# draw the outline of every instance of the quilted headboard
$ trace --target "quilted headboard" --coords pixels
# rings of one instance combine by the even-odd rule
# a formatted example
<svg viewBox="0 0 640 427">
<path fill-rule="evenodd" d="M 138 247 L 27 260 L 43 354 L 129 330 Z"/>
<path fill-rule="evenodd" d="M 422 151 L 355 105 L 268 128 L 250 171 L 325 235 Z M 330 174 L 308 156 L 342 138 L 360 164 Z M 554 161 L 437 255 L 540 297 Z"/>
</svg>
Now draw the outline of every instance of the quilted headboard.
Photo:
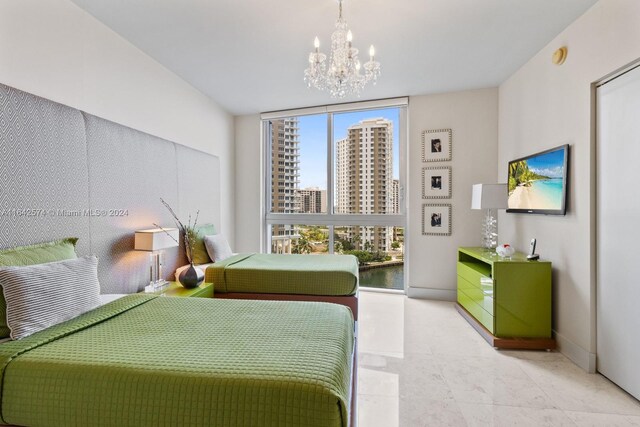
<svg viewBox="0 0 640 427">
<path fill-rule="evenodd" d="M 164 226 L 173 226 L 172 218 L 159 201 L 163 197 L 183 219 L 200 211 L 198 223 L 213 223 L 219 229 L 219 158 L 100 118 L 84 112 L 0 84 L 0 249 L 69 237 L 80 237 L 77 247 L 79 255 L 96 254 L 99 258 L 99 277 L 103 293 L 130 293 L 140 291 L 148 282 L 149 254 L 133 250 L 134 230 L 152 228 L 154 223 Z M 164 276 L 169 278 L 177 266 L 187 263 L 182 248 L 166 250 Z"/>
</svg>

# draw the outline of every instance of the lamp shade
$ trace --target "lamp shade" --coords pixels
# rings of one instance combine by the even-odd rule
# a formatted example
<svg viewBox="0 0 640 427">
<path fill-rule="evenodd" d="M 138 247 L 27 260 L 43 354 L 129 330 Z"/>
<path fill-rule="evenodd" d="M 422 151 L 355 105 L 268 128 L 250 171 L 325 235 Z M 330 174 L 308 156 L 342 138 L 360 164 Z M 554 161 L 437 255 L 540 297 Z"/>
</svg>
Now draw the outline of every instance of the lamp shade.
<svg viewBox="0 0 640 427">
<path fill-rule="evenodd" d="M 140 230 L 135 232 L 135 240 L 134 249 L 144 251 L 155 251 L 178 246 L 179 232 L 177 228 L 155 228 L 157 229 Z"/>
<path fill-rule="evenodd" d="M 474 184 L 472 188 L 472 200 L 471 209 L 506 209 L 508 206 L 508 201 L 507 184 Z"/>
</svg>

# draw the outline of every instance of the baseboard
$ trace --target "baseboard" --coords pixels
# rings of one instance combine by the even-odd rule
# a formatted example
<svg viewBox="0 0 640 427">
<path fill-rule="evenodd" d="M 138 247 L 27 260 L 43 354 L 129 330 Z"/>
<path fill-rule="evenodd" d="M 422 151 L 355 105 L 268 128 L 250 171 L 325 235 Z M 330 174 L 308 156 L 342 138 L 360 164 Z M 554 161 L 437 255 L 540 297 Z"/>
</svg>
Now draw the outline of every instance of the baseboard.
<svg viewBox="0 0 640 427">
<path fill-rule="evenodd" d="M 581 368 L 590 373 L 596 373 L 596 354 L 588 351 L 562 335 L 556 331 L 553 331 L 558 345 L 558 350 L 564 355 Z"/>
<path fill-rule="evenodd" d="M 456 301 L 457 299 L 456 290 L 439 289 L 429 288 L 408 287 L 407 292 L 407 296 L 410 298 L 429 299 L 433 300 L 452 301 Z"/>
</svg>

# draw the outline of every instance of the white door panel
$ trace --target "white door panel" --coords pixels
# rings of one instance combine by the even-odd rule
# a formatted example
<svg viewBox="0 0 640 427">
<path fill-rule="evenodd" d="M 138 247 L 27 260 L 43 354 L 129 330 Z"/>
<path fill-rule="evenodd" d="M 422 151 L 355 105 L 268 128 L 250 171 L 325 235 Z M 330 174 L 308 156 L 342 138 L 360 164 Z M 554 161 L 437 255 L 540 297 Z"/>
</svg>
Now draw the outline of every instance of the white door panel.
<svg viewBox="0 0 640 427">
<path fill-rule="evenodd" d="M 636 397 L 640 399 L 640 370 L 637 365 L 640 360 L 640 259 L 637 252 L 640 241 L 640 68 L 636 68 L 598 88 L 597 183 L 597 365 L 599 371 Z"/>
</svg>

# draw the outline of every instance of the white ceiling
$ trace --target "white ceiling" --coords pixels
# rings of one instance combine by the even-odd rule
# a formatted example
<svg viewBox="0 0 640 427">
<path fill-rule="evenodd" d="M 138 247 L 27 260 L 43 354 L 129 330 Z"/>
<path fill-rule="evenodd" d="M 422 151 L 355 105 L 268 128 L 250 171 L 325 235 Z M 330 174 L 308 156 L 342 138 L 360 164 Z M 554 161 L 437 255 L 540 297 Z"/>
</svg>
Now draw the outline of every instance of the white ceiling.
<svg viewBox="0 0 640 427">
<path fill-rule="evenodd" d="M 303 80 L 308 54 L 312 50 L 314 37 L 318 35 L 325 51 L 337 14 L 337 0 L 72 0 L 142 50 L 214 100 L 231 113 L 235 115 L 336 103 L 329 95 L 307 87 Z M 354 46 L 366 53 L 370 44 L 376 45 L 377 59 L 382 63 L 382 74 L 376 87 L 365 87 L 361 100 L 454 91 L 499 85 L 597 0 L 344 0 L 345 17 L 354 35 Z"/>
</svg>

